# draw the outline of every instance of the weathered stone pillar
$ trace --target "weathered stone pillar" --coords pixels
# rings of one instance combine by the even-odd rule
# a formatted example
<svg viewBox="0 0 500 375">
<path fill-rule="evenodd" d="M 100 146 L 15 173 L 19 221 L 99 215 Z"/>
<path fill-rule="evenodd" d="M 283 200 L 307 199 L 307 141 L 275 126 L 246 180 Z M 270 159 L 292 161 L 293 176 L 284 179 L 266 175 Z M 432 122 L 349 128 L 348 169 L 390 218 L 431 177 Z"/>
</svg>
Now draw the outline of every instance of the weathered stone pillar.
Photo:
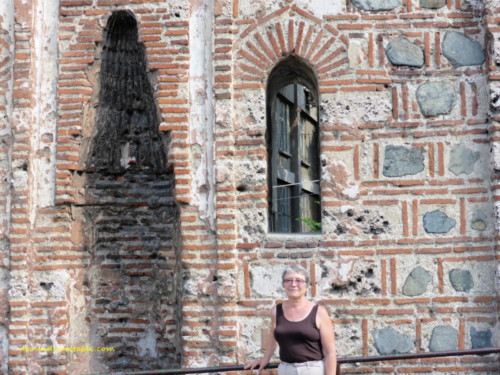
<svg viewBox="0 0 500 375">
<path fill-rule="evenodd" d="M 8 323 L 9 319 L 8 300 L 8 294 L 10 274 L 10 250 L 9 235 L 10 231 L 11 181 L 11 168 L 12 136 L 11 125 L 13 109 L 13 102 L 12 97 L 14 76 L 13 71 L 14 45 L 14 0 L 5 0 L 0 3 L 0 43 L 1 47 L 0 52 L 0 373 L 7 373 L 8 355 Z"/>
<path fill-rule="evenodd" d="M 67 271 L 62 269 L 56 278 L 54 268 L 43 269 L 38 267 L 40 247 L 34 239 L 36 230 L 40 227 L 47 232 L 46 224 L 52 221 L 40 210 L 54 205 L 55 179 L 55 162 L 57 83 L 57 65 L 59 1 L 45 0 L 38 0 L 33 2 L 9 1 L 4 9 L 8 9 L 12 29 L 10 49 L 13 60 L 13 72 L 15 72 L 15 85 L 12 85 L 12 100 L 9 111 L 11 115 L 8 133 L 12 134 L 12 151 L 9 184 L 12 198 L 9 204 L 12 216 L 8 226 L 11 269 L 9 277 L 9 303 L 11 324 L 23 332 L 22 339 L 11 339 L 9 343 L 11 360 L 16 365 L 9 365 L 9 371 L 25 370 L 29 373 L 39 372 L 41 366 L 37 361 L 39 353 L 32 352 L 24 356 L 30 359 L 16 361 L 13 357 L 24 354 L 16 351 L 21 345 L 37 345 L 37 330 L 40 326 L 38 321 L 31 315 L 33 307 L 42 307 L 43 313 L 50 314 L 54 311 L 48 306 L 52 303 L 60 307 L 64 302 L 47 302 L 43 293 L 39 293 L 47 284 L 41 279 L 50 275 L 64 283 L 69 278 Z M 53 323 L 44 327 L 53 331 Z"/>
<path fill-rule="evenodd" d="M 33 226 L 35 212 L 37 207 L 46 207 L 54 205 L 55 185 L 55 157 L 57 114 L 57 78 L 58 68 L 57 64 L 58 50 L 58 36 L 59 0 L 42 0 L 35 3 L 33 18 L 34 34 L 32 48 L 31 71 L 31 80 L 34 84 L 32 96 L 32 106 L 31 139 L 32 145 L 31 149 L 32 155 L 31 160 L 32 196 L 30 218 Z"/>
<path fill-rule="evenodd" d="M 193 1 L 191 6 L 190 25 L 190 60 L 189 83 L 190 117 L 190 141 L 193 157 L 199 159 L 194 165 L 191 188 L 192 204 L 199 206 L 200 218 L 205 220 L 210 226 L 213 231 L 215 227 L 215 202 L 214 151 L 214 112 L 213 89 L 213 33 L 214 7 L 213 2 Z"/>
<path fill-rule="evenodd" d="M 490 111 L 491 159 L 492 163 L 491 174 L 491 181 L 492 191 L 495 201 L 496 225 L 496 232 L 497 248 L 496 253 L 497 263 L 496 280 L 497 302 L 500 291 L 500 268 L 498 244 L 500 228 L 500 206 L 498 184 L 498 180 L 500 177 L 500 144 L 499 140 L 500 110 L 500 82 L 498 78 L 498 69 L 500 65 L 500 43 L 499 39 L 500 35 L 497 31 L 497 25 L 494 20 L 497 10 L 500 5 L 500 0 L 487 0 L 485 6 L 486 11 L 484 18 L 486 27 L 490 34 L 489 38 L 490 44 L 490 57 L 487 61 L 487 67 L 489 71 L 490 97 Z M 495 332 L 495 340 L 497 344 L 500 343 L 500 325 L 497 320 Z"/>
<path fill-rule="evenodd" d="M 217 364 L 219 359 L 218 313 L 219 307 L 217 300 L 218 260 L 215 226 L 216 217 L 215 208 L 214 125 L 213 72 L 213 40 L 214 2 L 200 0 L 190 1 L 189 16 L 189 102 L 189 131 L 188 136 L 190 181 L 189 204 L 182 209 L 181 222 L 181 233 L 190 225 L 195 225 L 204 231 L 182 239 L 182 267 L 183 277 L 186 281 L 183 285 L 182 311 L 183 315 L 182 334 L 183 366 L 191 367 Z M 203 334 L 196 337 L 197 327 L 201 324 L 207 327 Z"/>
</svg>

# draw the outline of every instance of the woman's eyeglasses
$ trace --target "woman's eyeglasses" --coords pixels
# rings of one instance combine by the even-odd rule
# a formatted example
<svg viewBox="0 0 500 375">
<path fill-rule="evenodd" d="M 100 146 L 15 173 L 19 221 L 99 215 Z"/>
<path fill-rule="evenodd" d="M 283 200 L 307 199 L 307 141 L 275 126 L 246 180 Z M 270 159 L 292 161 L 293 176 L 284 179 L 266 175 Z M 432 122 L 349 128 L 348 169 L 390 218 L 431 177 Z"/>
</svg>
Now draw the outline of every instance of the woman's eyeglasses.
<svg viewBox="0 0 500 375">
<path fill-rule="evenodd" d="M 298 286 L 304 285 L 306 281 L 301 279 L 286 279 L 282 282 L 284 282 L 284 284 L 288 284 L 289 285 L 294 283 Z"/>
</svg>

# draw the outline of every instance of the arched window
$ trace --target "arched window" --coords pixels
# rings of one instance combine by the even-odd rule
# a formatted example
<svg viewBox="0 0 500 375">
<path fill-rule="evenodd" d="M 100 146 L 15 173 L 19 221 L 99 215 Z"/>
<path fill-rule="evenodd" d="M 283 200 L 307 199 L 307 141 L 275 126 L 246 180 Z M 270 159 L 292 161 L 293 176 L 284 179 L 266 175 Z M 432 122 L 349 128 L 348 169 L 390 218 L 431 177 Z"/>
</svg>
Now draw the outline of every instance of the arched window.
<svg viewBox="0 0 500 375">
<path fill-rule="evenodd" d="M 320 166 L 319 159 L 319 113 L 317 81 L 313 70 L 297 57 L 289 56 L 278 64 L 270 73 L 267 86 L 267 110 L 269 173 L 269 183 L 270 231 L 280 233 L 321 232 Z"/>
</svg>

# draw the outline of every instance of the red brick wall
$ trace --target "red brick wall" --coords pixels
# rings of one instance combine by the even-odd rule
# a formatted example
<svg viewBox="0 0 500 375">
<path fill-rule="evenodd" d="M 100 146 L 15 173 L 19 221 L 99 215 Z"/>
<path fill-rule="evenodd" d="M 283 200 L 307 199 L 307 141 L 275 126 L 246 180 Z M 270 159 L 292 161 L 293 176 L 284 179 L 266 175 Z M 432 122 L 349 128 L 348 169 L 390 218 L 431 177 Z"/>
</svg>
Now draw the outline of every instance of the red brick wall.
<svg viewBox="0 0 500 375">
<path fill-rule="evenodd" d="M 0 174 L 2 183 L 0 183 L 0 219 L 1 223 L 0 236 L 0 278 L 0 327 L 0 342 L 2 342 L 2 350 L 0 350 L 0 371 L 6 371 L 7 367 L 8 347 L 7 349 L 9 312 L 8 308 L 9 272 L 9 241 L 8 237 L 10 232 L 10 192 L 11 192 L 9 171 L 10 169 L 10 148 L 11 140 L 10 121 L 12 117 L 13 64 L 12 45 L 13 30 L 9 30 L 9 26 L 13 21 L 13 14 L 8 12 L 8 8 L 3 10 L 1 16 L 0 33 L 0 118 L 4 119 L 0 122 L 0 129 L 2 145 L 0 149 Z"/>
<path fill-rule="evenodd" d="M 40 209 L 30 206 L 27 190 L 18 187 L 12 205 L 11 268 L 14 277 L 11 283 L 9 368 L 12 373 L 71 373 L 97 370 L 172 367 L 179 363 L 179 314 L 178 309 L 179 269 L 175 203 L 172 199 L 174 186 L 167 175 L 157 181 L 144 182 L 147 176 L 137 176 L 128 183 L 113 182 L 123 188 L 110 193 L 112 205 L 108 210 L 89 206 L 87 200 L 92 193 L 101 198 L 106 189 L 100 190 L 106 181 L 89 186 L 84 164 L 88 146 L 92 141 L 96 100 L 99 90 L 98 82 L 100 45 L 107 19 L 121 2 L 101 2 L 93 9 L 87 1 L 62 1 L 60 9 L 58 102 L 59 110 L 56 177 L 56 207 Z M 187 100 L 179 98 L 179 91 L 185 90 L 187 48 L 187 22 L 178 20 L 173 9 L 168 9 L 159 2 L 130 2 L 139 23 L 140 41 L 145 43 L 150 70 L 155 75 L 157 104 L 162 114 L 160 129 L 165 132 L 184 126 Z M 16 30 L 17 43 L 16 80 L 15 108 L 19 113 L 23 107 L 29 108 L 33 93 L 25 88 L 30 83 L 29 66 L 33 47 L 30 43 L 30 28 Z M 46 347 L 51 346 L 120 346 L 121 350 L 104 356 L 82 352 L 20 352 L 21 346 L 37 346 Z M 19 126 L 13 149 L 13 163 L 23 170 L 22 160 L 29 160 L 28 129 Z M 150 230 L 137 234 L 139 239 L 135 245 L 130 223 L 123 212 L 129 212 L 140 225 L 147 222 Z M 32 14 L 17 4 L 18 20 L 24 17 L 29 21 Z M 134 202 L 129 208 L 118 203 L 127 196 Z M 110 228 L 115 222 L 123 225 L 121 233 Z M 117 246 L 121 252 L 131 254 L 116 260 Z M 36 209 L 35 221 L 30 223 L 30 213 Z M 178 138 L 175 134 L 172 138 L 173 148 Z M 145 211 L 144 205 L 158 208 Z M 105 204 L 111 204 L 108 195 Z"/>
<path fill-rule="evenodd" d="M 11 176 L 15 179 L 10 204 L 10 224 L 9 369 L 13 374 L 44 373 L 62 374 L 150 367 L 196 366 L 241 363 L 259 354 L 261 330 L 269 324 L 268 310 L 280 298 L 275 278 L 285 263 L 300 262 L 311 272 L 311 297 L 328 308 L 338 335 L 338 356 L 376 355 L 372 331 L 389 325 L 408 334 L 418 351 L 427 351 L 431 329 L 438 325 L 451 325 L 459 331 L 458 349 L 470 348 L 470 327 L 492 328 L 498 323 L 498 295 L 489 286 L 467 294 L 450 291 L 447 271 L 459 264 L 493 276 L 491 265 L 498 262 L 494 216 L 489 212 L 488 230 L 482 233 L 470 229 L 470 217 L 475 210 L 493 206 L 496 201 L 496 174 L 489 171 L 455 177 L 447 169 L 452 146 L 464 141 L 480 150 L 484 169 L 488 168 L 489 146 L 496 142 L 498 115 L 488 113 L 484 81 L 498 81 L 496 64 L 490 53 L 484 65 L 454 69 L 441 53 L 443 34 L 452 29 L 473 37 L 490 51 L 497 28 L 496 9 L 470 10 L 464 0 L 449 0 L 444 8 L 434 11 L 418 8 L 418 1 L 406 0 L 395 11 L 376 13 L 359 11 L 347 1 L 342 3 L 343 13 L 320 18 L 290 1 L 265 3 L 260 11 L 249 16 L 244 10 L 245 1 L 215 1 L 213 71 L 215 106 L 216 221 L 214 229 L 191 193 L 195 171 L 207 150 L 194 143 L 190 127 L 189 62 L 198 53 L 189 47 L 189 8 L 199 4 L 145 0 L 61 0 L 59 26 L 58 120 L 55 207 L 39 208 L 33 203 L 32 178 L 27 161 L 32 160 L 30 114 L 33 109 L 31 6 L 16 1 L 16 53 L 14 63 L 14 110 Z M 168 240 L 160 234 L 154 240 L 172 241 L 164 263 L 134 255 L 121 263 L 106 257 L 114 242 L 102 214 L 124 225 L 123 208 L 109 211 L 86 207 L 88 192 L 103 193 L 85 179 L 84 160 L 92 139 L 99 86 L 100 48 L 106 23 L 113 10 L 129 9 L 137 16 L 140 41 L 144 43 L 161 118 L 160 131 L 169 134 L 168 157 L 175 182 L 161 194 L 175 194 L 179 225 Z M 306 61 L 318 76 L 321 105 L 321 151 L 326 164 L 322 182 L 323 234 L 315 236 L 280 236 L 267 234 L 267 162 L 265 106 L 267 76 L 281 58 L 292 52 Z M 430 372 L 496 373 L 495 358 L 441 359 L 418 363 L 362 365 L 345 373 Z M 452 114 L 441 118 L 423 118 L 415 99 L 415 88 L 424 81 L 454 80 L 459 100 Z M 382 172 L 385 146 L 393 144 L 422 148 L 426 167 L 419 175 L 388 179 Z M 382 120 L 341 121 L 335 104 L 355 94 L 390 97 L 388 115 Z M 424 49 L 425 63 L 421 69 L 391 67 L 384 50 L 388 39 L 402 34 Z M 416 264 L 430 265 L 433 281 L 426 294 L 411 299 L 400 292 L 407 275 Z M 119 346 L 121 352 L 104 358 L 90 353 L 21 353 L 21 346 Z M 449 234 L 429 235 L 421 225 L 423 215 L 437 207 L 454 213 L 458 224 Z M 117 192 L 124 195 L 143 189 L 137 202 L 151 202 L 154 190 L 125 178 Z M 390 222 L 390 229 L 375 235 L 356 221 L 367 209 L 366 220 L 378 215 Z M 141 353 L 151 328 L 160 354 L 158 361 L 147 363 Z M 141 307 L 141 282 L 144 278 L 160 299 Z M 257 277 L 271 275 L 267 292 L 261 291 Z M 128 311 L 120 311 L 123 294 L 112 292 L 127 289 Z M 120 247 L 131 249 L 124 230 L 118 233 Z M 4 90 L 4 67 L 9 63 L 0 59 L 0 90 Z M 118 303 L 116 311 L 105 310 L 103 298 Z M 348 289 L 333 290 L 334 275 Z M 96 230 L 111 237 L 97 242 Z M 348 228 L 344 233 L 334 230 L 339 222 Z M 357 275 L 371 268 L 374 278 Z M 163 286 L 159 274 L 173 284 Z M 140 205 L 131 210 L 139 219 Z M 149 209 L 147 223 L 157 212 Z M 349 207 L 356 215 L 347 217 Z M 135 316 L 141 310 L 147 317 Z"/>
<path fill-rule="evenodd" d="M 88 305 L 87 321 L 90 329 L 90 341 L 95 346 L 111 346 L 117 348 L 116 352 L 99 356 L 103 369 L 162 368 L 176 366 L 179 361 L 179 280 L 180 275 L 177 240 L 176 209 L 172 197 L 174 186 L 168 173 L 163 178 L 128 172 L 122 177 L 94 177 L 88 174 L 74 171 L 84 169 L 86 145 L 90 145 L 95 134 L 93 126 L 97 87 L 100 52 L 96 47 L 103 35 L 103 25 L 113 10 L 114 2 L 101 2 L 102 8 L 93 10 L 61 6 L 61 26 L 68 38 L 67 49 L 62 53 L 60 84 L 62 123 L 59 128 L 64 136 L 59 138 L 58 168 L 61 172 L 58 193 L 59 202 L 66 201 L 85 205 L 84 212 L 79 219 L 84 222 L 84 238 L 90 254 L 90 262 L 83 285 Z M 155 74 L 157 104 L 162 114 L 160 131 L 169 131 L 186 121 L 184 105 L 188 102 L 180 96 L 187 67 L 185 63 L 186 23 L 175 19 L 175 14 L 171 10 L 153 2 L 145 7 L 139 5 L 130 9 L 137 17 L 140 40 L 146 47 L 149 70 Z M 68 175 L 73 175 L 73 183 L 67 184 Z M 79 20 L 77 30 L 73 29 L 74 20 Z M 151 230 L 138 230 L 146 224 Z M 74 187 L 79 187 L 75 200 Z M 85 113 L 92 113 L 86 120 Z M 175 147 L 175 135 L 171 147 Z"/>
</svg>

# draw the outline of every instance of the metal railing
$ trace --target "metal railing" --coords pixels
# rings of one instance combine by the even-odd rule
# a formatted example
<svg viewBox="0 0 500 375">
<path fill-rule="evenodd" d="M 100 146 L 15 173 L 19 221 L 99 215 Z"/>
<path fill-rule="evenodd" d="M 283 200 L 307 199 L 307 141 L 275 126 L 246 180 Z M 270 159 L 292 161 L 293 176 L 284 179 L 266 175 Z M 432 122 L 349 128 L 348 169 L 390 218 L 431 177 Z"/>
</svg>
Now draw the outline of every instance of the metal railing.
<svg viewBox="0 0 500 375">
<path fill-rule="evenodd" d="M 484 355 L 500 353 L 500 348 L 489 348 L 449 351 L 431 352 L 407 354 L 380 356 L 365 357 L 337 358 L 337 375 L 341 375 L 341 364 L 347 364 L 373 362 L 382 362 L 408 360 L 424 359 L 442 357 L 459 357 L 471 355 Z M 116 372 L 109 374 L 88 374 L 91 375 L 175 375 L 222 372 L 241 371 L 249 371 L 244 369 L 244 365 L 232 365 L 225 366 L 198 368 L 164 369 L 165 370 L 151 370 L 131 372 Z M 271 363 L 264 369 L 274 369 L 278 367 L 280 363 Z"/>
</svg>

